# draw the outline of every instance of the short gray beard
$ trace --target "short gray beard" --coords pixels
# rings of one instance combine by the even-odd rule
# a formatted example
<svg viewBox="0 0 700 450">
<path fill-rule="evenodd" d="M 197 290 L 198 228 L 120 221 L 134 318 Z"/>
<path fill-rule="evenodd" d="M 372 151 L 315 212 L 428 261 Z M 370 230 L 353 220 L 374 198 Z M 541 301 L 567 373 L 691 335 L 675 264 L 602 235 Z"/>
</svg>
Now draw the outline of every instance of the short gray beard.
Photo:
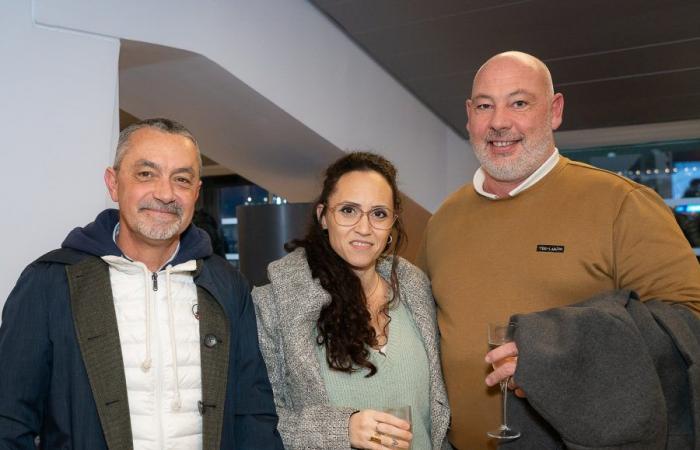
<svg viewBox="0 0 700 450">
<path fill-rule="evenodd" d="M 483 142 L 472 142 L 474 152 L 482 167 L 493 179 L 507 182 L 525 179 L 539 168 L 545 161 L 554 144 L 550 128 L 544 128 L 538 134 L 526 139 L 521 136 L 515 138 L 507 132 L 492 131 L 485 137 Z M 523 149 L 514 161 L 510 156 L 504 157 L 492 155 L 489 151 L 487 141 L 497 138 L 503 140 L 519 140 Z"/>
<path fill-rule="evenodd" d="M 170 203 L 166 204 L 154 199 L 154 200 L 143 202 L 139 204 L 139 210 L 144 209 L 148 209 L 172 213 L 176 214 L 177 220 L 171 223 L 159 223 L 146 220 L 137 220 L 136 227 L 137 232 L 150 239 L 155 240 L 167 240 L 177 235 L 183 222 L 183 209 L 178 203 Z"/>
</svg>

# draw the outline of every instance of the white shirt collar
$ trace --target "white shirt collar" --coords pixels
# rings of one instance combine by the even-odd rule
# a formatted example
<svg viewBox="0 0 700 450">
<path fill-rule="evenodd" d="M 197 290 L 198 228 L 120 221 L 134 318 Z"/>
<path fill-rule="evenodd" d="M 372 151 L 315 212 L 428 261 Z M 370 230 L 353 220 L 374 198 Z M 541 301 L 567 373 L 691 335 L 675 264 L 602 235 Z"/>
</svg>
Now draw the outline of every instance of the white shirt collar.
<svg viewBox="0 0 700 450">
<path fill-rule="evenodd" d="M 555 148 L 553 154 L 536 170 L 520 184 L 508 193 L 508 197 L 513 197 L 537 183 L 555 167 L 559 160 L 560 156 L 557 148 Z M 474 188 L 478 194 L 491 199 L 496 199 L 499 197 L 494 194 L 485 191 L 483 187 L 485 176 L 483 169 L 480 167 L 474 175 L 473 180 Z"/>
</svg>

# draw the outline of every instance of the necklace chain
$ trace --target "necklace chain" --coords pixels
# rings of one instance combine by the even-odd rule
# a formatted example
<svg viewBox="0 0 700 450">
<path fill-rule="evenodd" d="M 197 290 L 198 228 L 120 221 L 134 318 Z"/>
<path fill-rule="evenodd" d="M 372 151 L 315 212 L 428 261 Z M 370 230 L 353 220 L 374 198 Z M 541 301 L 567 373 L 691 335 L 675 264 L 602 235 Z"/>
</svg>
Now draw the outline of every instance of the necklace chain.
<svg viewBox="0 0 700 450">
<path fill-rule="evenodd" d="M 381 309 L 375 314 L 370 311 L 371 317 L 371 322 L 376 322 L 377 328 L 382 328 L 381 320 L 382 316 L 386 316 L 386 313 Z M 376 277 L 376 281 L 374 286 L 372 290 L 369 294 L 365 294 L 369 307 L 369 302 L 370 298 L 374 295 L 378 288 L 381 283 L 381 278 L 377 272 L 375 272 Z M 377 348 L 381 348 L 383 346 L 388 342 L 388 338 L 384 332 L 376 333 L 377 344 Z"/>
</svg>

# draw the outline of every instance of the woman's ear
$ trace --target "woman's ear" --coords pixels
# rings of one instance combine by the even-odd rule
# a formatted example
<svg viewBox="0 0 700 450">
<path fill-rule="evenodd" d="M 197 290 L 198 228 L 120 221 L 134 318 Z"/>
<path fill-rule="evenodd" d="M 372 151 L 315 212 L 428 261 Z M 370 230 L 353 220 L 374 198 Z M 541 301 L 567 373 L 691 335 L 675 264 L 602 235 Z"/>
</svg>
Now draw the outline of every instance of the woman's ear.
<svg viewBox="0 0 700 450">
<path fill-rule="evenodd" d="M 323 213 L 326 206 L 320 203 L 316 205 L 316 211 L 317 219 L 321 225 L 324 230 L 328 228 L 325 216 Z"/>
</svg>

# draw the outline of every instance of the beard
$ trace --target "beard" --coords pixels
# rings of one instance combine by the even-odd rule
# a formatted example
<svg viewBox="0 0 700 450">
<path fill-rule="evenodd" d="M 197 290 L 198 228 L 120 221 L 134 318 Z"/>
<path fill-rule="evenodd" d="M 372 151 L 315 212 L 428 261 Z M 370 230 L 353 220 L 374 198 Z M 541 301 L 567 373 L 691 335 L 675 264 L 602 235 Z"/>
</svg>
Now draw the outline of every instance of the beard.
<svg viewBox="0 0 700 450">
<path fill-rule="evenodd" d="M 541 166 L 550 154 L 554 145 L 552 130 L 546 126 L 534 131 L 531 135 L 525 136 L 511 130 L 503 131 L 490 130 L 481 142 L 472 142 L 473 150 L 483 169 L 495 180 L 508 182 L 524 180 Z M 491 140 L 514 141 L 519 141 L 520 151 L 505 155 L 495 154 L 489 151 L 489 144 Z"/>
<path fill-rule="evenodd" d="M 183 222 L 183 207 L 177 203 L 164 203 L 158 200 L 154 199 L 139 203 L 139 211 L 148 210 L 163 212 L 172 214 L 175 220 L 162 220 L 150 217 L 141 217 L 136 223 L 136 231 L 140 234 L 152 240 L 168 240 L 178 234 Z"/>
</svg>

